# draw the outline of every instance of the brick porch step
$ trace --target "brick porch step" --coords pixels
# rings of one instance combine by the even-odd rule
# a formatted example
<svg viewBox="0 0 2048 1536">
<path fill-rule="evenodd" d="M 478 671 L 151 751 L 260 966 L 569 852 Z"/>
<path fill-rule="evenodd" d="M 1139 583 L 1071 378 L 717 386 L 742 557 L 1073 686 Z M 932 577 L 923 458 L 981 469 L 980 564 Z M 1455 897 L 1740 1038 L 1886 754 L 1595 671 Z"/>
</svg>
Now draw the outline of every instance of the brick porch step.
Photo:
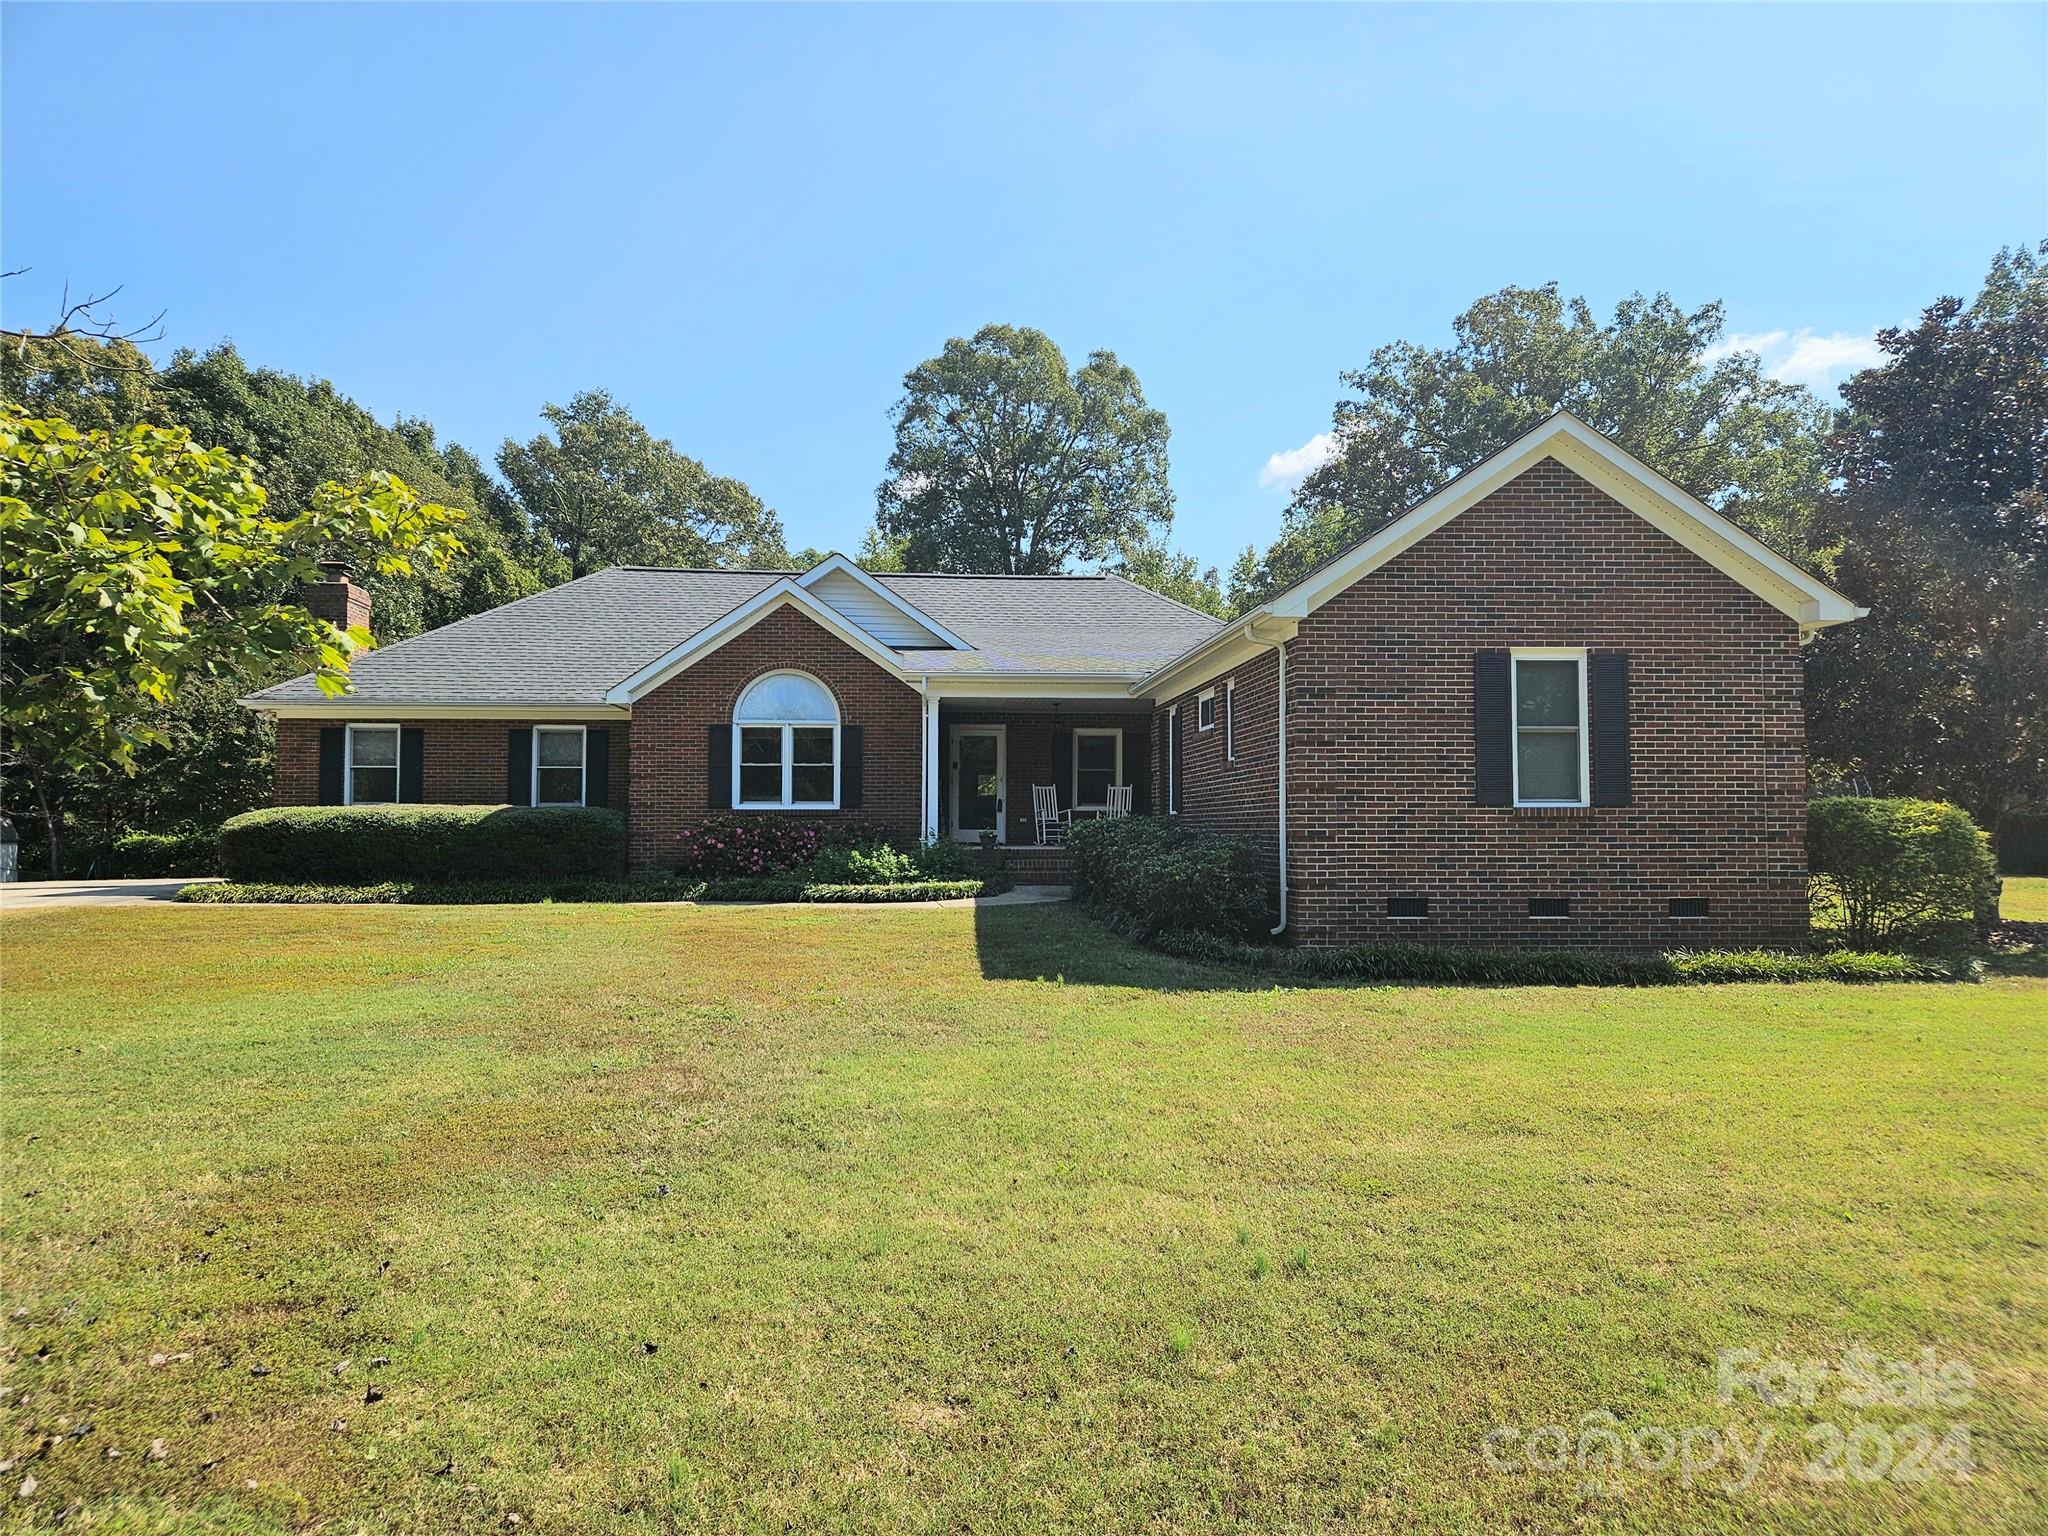
<svg viewBox="0 0 2048 1536">
<path fill-rule="evenodd" d="M 1072 884 L 1072 859 L 1068 850 L 1058 847 L 1013 846 L 1004 849 L 1005 866 L 1012 879 L 1019 884 Z"/>
</svg>

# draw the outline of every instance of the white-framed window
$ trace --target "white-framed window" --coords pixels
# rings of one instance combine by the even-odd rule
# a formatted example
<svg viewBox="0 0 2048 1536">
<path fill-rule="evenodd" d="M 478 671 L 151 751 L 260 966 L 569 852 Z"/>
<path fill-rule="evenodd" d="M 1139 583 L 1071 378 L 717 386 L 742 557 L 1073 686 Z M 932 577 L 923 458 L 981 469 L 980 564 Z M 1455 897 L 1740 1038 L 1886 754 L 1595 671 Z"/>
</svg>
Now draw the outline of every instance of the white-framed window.
<svg viewBox="0 0 2048 1536">
<path fill-rule="evenodd" d="M 344 804 L 396 804 L 400 797 L 401 728 L 395 723 L 352 724 L 347 727 L 344 784 Z"/>
<path fill-rule="evenodd" d="M 1224 732 L 1226 761 L 1235 761 L 1234 710 L 1235 680 L 1231 679 L 1226 682 L 1224 692 Z"/>
<path fill-rule="evenodd" d="M 1108 789 L 1123 783 L 1123 732 L 1121 728 L 1078 728 L 1073 731 L 1073 779 L 1071 805 L 1078 810 L 1100 810 L 1108 807 Z"/>
<path fill-rule="evenodd" d="M 533 731 L 532 802 L 535 806 L 580 806 L 585 803 L 587 780 L 587 730 L 582 725 L 566 726 L 536 726 Z"/>
<path fill-rule="evenodd" d="M 733 737 L 734 808 L 756 810 L 797 809 L 836 809 L 839 801 L 840 723 L 836 702 L 828 688 L 806 672 L 784 671 L 763 675 L 748 686 L 735 707 Z"/>
<path fill-rule="evenodd" d="M 1514 733 L 1513 753 L 1514 801 L 1517 806 L 1587 806 L 1589 780 L 1585 650 L 1562 648 L 1525 648 L 1511 652 L 1511 717 Z"/>
<path fill-rule="evenodd" d="M 1197 732 L 1208 732 L 1216 727 L 1216 690 L 1212 688 L 1199 693 L 1197 703 Z"/>
</svg>

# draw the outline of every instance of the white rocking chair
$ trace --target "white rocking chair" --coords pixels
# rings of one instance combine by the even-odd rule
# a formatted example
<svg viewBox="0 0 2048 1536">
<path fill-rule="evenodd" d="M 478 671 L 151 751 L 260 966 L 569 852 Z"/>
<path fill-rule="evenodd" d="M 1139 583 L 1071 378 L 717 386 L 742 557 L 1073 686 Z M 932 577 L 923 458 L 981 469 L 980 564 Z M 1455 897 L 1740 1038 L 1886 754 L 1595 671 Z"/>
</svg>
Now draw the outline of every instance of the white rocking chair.
<svg viewBox="0 0 2048 1536">
<path fill-rule="evenodd" d="M 1107 792 L 1107 804 L 1102 814 L 1105 819 L 1123 819 L 1131 816 L 1133 801 L 1133 787 L 1129 785 L 1110 786 Z"/>
<path fill-rule="evenodd" d="M 1061 843 L 1072 823 L 1072 811 L 1058 807 L 1056 786 L 1033 784 L 1032 791 L 1036 843 L 1041 847 Z"/>
</svg>

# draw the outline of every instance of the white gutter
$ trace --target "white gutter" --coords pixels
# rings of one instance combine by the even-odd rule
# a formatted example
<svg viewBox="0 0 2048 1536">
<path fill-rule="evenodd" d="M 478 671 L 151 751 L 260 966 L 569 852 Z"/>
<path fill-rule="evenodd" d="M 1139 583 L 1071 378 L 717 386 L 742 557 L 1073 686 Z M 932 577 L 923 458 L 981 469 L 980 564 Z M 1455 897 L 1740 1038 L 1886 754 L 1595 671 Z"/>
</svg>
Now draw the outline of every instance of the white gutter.
<svg viewBox="0 0 2048 1536">
<path fill-rule="evenodd" d="M 1279 922 L 1268 931 L 1276 937 L 1284 933 L 1288 925 L 1287 816 L 1287 771 L 1286 640 L 1265 642 L 1272 645 L 1276 657 L 1277 729 L 1277 833 Z M 1246 638 L 1257 641 L 1256 615 L 1245 622 L 1244 631 Z"/>
</svg>

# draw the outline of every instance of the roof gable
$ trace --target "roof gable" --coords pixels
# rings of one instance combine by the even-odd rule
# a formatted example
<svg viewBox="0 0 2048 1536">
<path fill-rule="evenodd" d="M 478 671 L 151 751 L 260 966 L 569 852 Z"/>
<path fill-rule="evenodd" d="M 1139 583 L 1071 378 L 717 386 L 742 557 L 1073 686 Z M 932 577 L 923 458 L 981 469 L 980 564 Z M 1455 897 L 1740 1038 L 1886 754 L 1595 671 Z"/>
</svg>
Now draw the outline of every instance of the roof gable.
<svg viewBox="0 0 2048 1536">
<path fill-rule="evenodd" d="M 1560 411 L 1264 605 L 1275 617 L 1300 619 L 1546 458 L 1553 458 L 1809 631 L 1852 620 L 1866 612 L 1571 414 Z"/>
<path fill-rule="evenodd" d="M 905 648 L 973 649 L 968 643 L 843 556 L 835 553 L 799 578 L 798 583 L 889 646 Z"/>
</svg>

